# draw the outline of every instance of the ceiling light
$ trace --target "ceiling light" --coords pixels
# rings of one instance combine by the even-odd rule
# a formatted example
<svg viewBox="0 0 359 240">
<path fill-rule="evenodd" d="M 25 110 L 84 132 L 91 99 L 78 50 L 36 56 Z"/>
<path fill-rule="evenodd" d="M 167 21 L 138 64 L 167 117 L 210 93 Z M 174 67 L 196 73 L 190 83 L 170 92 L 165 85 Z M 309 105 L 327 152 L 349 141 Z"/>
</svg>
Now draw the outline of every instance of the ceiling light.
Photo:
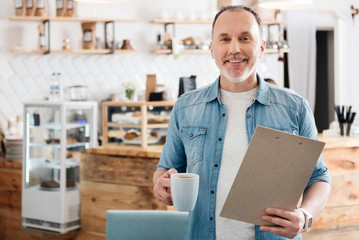
<svg viewBox="0 0 359 240">
<path fill-rule="evenodd" d="M 259 0 L 259 4 L 258 2 L 259 7 L 263 8 L 274 9 L 289 9 L 304 8 L 312 6 L 313 2 L 312 0 Z"/>
<path fill-rule="evenodd" d="M 127 0 L 74 0 L 78 2 L 93 3 L 116 3 L 125 1 Z"/>
</svg>

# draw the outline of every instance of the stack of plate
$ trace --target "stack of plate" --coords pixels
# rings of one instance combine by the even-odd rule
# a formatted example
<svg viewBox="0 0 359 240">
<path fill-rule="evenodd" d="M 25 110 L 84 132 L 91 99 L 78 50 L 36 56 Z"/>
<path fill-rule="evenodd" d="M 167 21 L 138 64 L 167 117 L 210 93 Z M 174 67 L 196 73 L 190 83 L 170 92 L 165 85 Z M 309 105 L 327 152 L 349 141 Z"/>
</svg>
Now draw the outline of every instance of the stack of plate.
<svg viewBox="0 0 359 240">
<path fill-rule="evenodd" d="M 21 161 L 22 159 L 22 154 L 23 148 L 22 137 L 16 136 L 6 136 L 4 140 L 5 149 L 6 155 L 5 153 L 5 158 L 9 160 L 17 161 Z"/>
</svg>

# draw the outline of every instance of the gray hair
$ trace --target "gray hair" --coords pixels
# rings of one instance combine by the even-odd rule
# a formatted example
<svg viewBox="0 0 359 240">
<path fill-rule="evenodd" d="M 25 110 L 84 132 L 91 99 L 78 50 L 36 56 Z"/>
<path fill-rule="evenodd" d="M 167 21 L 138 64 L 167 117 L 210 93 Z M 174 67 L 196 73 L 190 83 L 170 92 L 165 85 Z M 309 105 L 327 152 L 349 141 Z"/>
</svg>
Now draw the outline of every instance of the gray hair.
<svg viewBox="0 0 359 240">
<path fill-rule="evenodd" d="M 216 15 L 213 21 L 212 26 L 212 37 L 213 35 L 213 30 L 216 22 L 218 18 L 223 12 L 228 11 L 232 11 L 241 10 L 250 12 L 255 18 L 259 28 L 260 33 L 262 36 L 262 22 L 257 12 L 253 9 L 247 6 L 241 5 L 228 5 L 230 6 L 226 6 L 219 11 Z"/>
</svg>

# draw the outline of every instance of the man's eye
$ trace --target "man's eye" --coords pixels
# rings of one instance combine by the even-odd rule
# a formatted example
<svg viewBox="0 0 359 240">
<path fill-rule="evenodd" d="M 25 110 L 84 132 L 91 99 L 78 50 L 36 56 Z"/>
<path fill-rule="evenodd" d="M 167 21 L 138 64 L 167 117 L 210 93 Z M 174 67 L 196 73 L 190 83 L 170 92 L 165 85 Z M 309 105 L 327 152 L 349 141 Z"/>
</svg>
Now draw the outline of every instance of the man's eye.
<svg viewBox="0 0 359 240">
<path fill-rule="evenodd" d="M 226 42 L 230 40 L 229 38 L 221 38 L 220 41 L 222 41 Z"/>
<path fill-rule="evenodd" d="M 240 40 L 247 41 L 251 39 L 248 37 L 241 37 Z"/>
</svg>

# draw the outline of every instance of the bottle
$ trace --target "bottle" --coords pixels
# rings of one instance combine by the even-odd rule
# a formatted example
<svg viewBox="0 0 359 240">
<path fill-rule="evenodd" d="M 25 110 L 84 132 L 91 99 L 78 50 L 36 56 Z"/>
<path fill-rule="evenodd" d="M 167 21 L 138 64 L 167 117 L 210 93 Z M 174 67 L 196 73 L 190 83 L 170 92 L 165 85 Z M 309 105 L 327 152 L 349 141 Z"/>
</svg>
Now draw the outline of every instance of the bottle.
<svg viewBox="0 0 359 240">
<path fill-rule="evenodd" d="M 61 73 L 52 73 L 52 75 L 50 81 L 50 95 L 49 100 L 52 101 L 62 101 L 63 99 L 63 83 Z"/>
</svg>

